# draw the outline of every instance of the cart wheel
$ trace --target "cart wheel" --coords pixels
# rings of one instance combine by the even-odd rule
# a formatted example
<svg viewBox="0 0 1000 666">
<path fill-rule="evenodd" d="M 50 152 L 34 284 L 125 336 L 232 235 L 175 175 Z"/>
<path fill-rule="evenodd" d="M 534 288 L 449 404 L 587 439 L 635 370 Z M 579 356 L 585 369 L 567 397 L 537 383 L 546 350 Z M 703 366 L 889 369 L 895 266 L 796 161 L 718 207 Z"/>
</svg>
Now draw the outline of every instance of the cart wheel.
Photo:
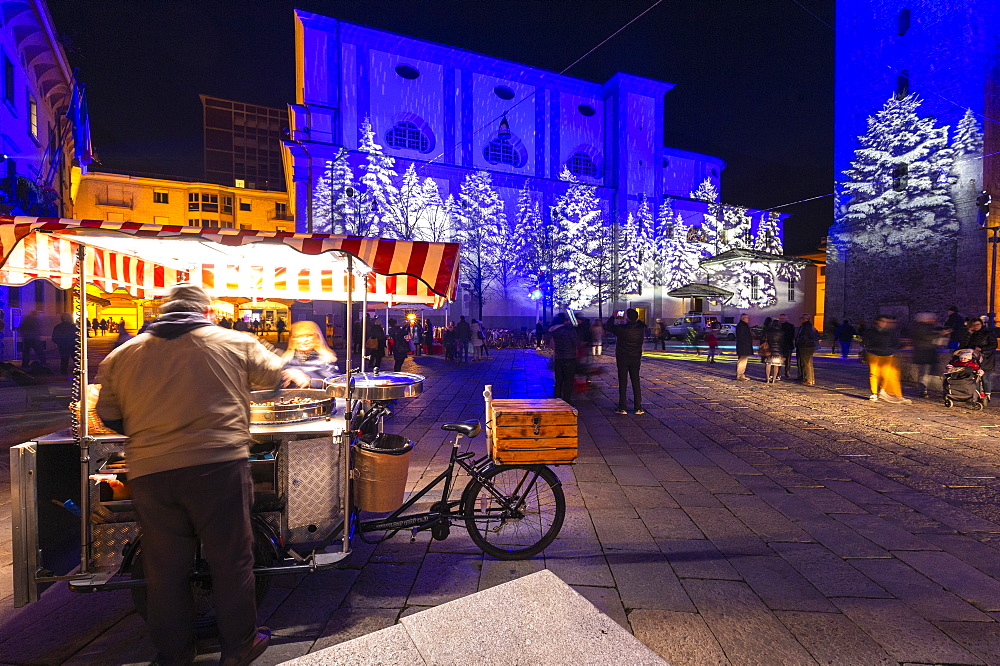
<svg viewBox="0 0 1000 666">
<path fill-rule="evenodd" d="M 985 405 L 983 401 L 979 400 L 973 402 L 972 405 L 973 410 L 978 411 L 980 411 L 984 409 Z"/>
<path fill-rule="evenodd" d="M 214 607 L 211 600 L 212 590 L 211 575 L 206 561 L 198 560 L 195 565 L 195 572 L 190 583 L 195 601 L 195 628 L 198 639 L 214 637 L 218 632 Z M 274 546 L 267 537 L 255 530 L 253 551 L 255 567 L 273 566 L 277 560 L 277 554 Z M 147 616 L 147 596 L 145 585 L 131 588 L 134 607 L 139 615 L 145 620 Z M 135 550 L 129 571 L 133 580 L 144 578 L 141 541 Z M 270 584 L 270 576 L 255 576 L 255 594 L 257 605 L 261 604 Z"/>
<path fill-rule="evenodd" d="M 465 508 L 465 523 L 473 542 L 486 553 L 500 560 L 513 560 L 530 558 L 543 550 L 557 537 L 563 523 L 566 505 L 561 483 L 551 469 L 543 465 L 529 466 L 495 466 L 469 482 L 463 493 L 462 504 Z"/>
<path fill-rule="evenodd" d="M 954 403 L 952 399 L 946 397 L 945 399 L 944 397 L 944 404 L 946 408 L 950 408 L 952 407 Z"/>
<path fill-rule="evenodd" d="M 450 534 L 450 523 L 445 520 L 440 522 L 439 522 L 432 526 L 431 531 L 433 539 L 440 541 L 447 539 Z"/>
</svg>

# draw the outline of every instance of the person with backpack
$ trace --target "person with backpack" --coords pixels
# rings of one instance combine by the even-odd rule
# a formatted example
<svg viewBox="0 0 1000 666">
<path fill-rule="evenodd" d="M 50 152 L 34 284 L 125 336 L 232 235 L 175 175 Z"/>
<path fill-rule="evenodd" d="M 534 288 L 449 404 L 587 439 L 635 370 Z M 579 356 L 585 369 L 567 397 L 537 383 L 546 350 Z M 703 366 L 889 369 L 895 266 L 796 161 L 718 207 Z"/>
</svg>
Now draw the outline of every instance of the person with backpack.
<svg viewBox="0 0 1000 666">
<path fill-rule="evenodd" d="M 800 319 L 800 324 L 795 334 L 794 340 L 796 355 L 798 375 L 796 379 L 806 385 L 815 385 L 813 358 L 816 350 L 818 339 L 816 331 L 811 322 L 809 315 L 803 314 Z"/>
</svg>

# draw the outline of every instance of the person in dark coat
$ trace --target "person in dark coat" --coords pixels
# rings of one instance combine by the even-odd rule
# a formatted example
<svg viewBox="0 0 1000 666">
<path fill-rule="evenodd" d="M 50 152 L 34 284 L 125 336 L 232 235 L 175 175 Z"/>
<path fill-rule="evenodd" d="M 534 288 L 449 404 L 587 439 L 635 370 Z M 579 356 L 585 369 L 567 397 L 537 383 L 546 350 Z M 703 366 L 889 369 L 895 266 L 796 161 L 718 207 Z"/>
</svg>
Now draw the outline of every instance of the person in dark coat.
<svg viewBox="0 0 1000 666">
<path fill-rule="evenodd" d="M 841 353 L 842 359 L 847 359 L 850 353 L 852 344 L 857 333 L 856 329 L 852 325 L 849 319 L 845 319 L 841 325 L 836 329 L 835 336 L 836 340 L 841 344 Z"/>
<path fill-rule="evenodd" d="M 369 364 L 372 369 L 379 368 L 386 351 L 386 332 L 377 318 L 372 318 L 367 325 L 367 332 L 366 350 Z M 375 345 L 371 346 L 373 340 Z"/>
<path fill-rule="evenodd" d="M 928 398 L 928 377 L 936 373 L 937 369 L 938 354 L 937 341 L 941 334 L 936 324 L 936 317 L 933 313 L 926 312 L 917 314 L 909 335 L 913 349 L 912 361 L 917 371 L 917 377 L 921 390 L 921 397 Z"/>
<path fill-rule="evenodd" d="M 783 334 L 781 352 L 784 364 L 784 379 L 790 379 L 790 371 L 791 357 L 795 346 L 796 328 L 787 318 L 786 314 L 780 314 L 778 318 Z"/>
<path fill-rule="evenodd" d="M 429 354 L 433 353 L 434 331 L 434 326 L 430 321 L 426 321 L 424 326 L 423 341 L 426 349 L 426 353 Z"/>
<path fill-rule="evenodd" d="M 392 353 L 394 360 L 394 371 L 399 373 L 410 350 L 410 344 L 406 337 L 408 333 L 403 327 L 397 326 L 397 322 L 393 317 L 388 320 L 389 327 L 388 336 L 393 340 Z"/>
<path fill-rule="evenodd" d="M 780 380 L 781 369 L 784 364 L 784 351 L 786 347 L 785 332 L 782 323 L 779 319 L 775 319 L 761 332 L 766 343 L 767 355 L 765 360 L 767 383 L 773 383 Z"/>
<path fill-rule="evenodd" d="M 38 361 L 42 366 L 46 365 L 45 345 L 41 336 L 41 319 L 37 310 L 33 310 L 23 317 L 17 329 L 20 335 L 22 355 L 21 368 L 26 369 L 29 364 L 30 353 L 34 351 Z"/>
<path fill-rule="evenodd" d="M 452 360 L 456 360 L 456 343 L 455 326 L 454 322 L 449 322 L 448 326 L 442 331 L 442 340 L 445 351 L 445 359 L 450 361 Z"/>
<path fill-rule="evenodd" d="M 279 318 L 276 323 L 277 338 L 277 342 L 280 343 L 282 336 L 285 332 L 287 328 L 287 324 L 283 318 Z"/>
<path fill-rule="evenodd" d="M 953 305 L 949 307 L 947 317 L 944 325 L 946 329 L 950 329 L 949 342 L 949 349 L 953 351 L 959 348 L 959 345 L 965 336 L 967 332 L 964 318 L 959 314 L 957 306 Z"/>
<path fill-rule="evenodd" d="M 972 349 L 980 352 L 983 358 L 979 368 L 984 372 L 982 377 L 983 391 L 989 399 L 992 382 L 992 375 L 995 369 L 996 360 L 997 338 L 995 332 L 985 327 L 981 319 L 970 319 L 966 333 L 960 344 L 960 349 Z"/>
<path fill-rule="evenodd" d="M 615 354 L 618 373 L 619 395 L 619 402 L 615 412 L 619 414 L 626 414 L 626 382 L 631 379 L 635 412 L 640 415 L 646 412 L 642 409 L 640 380 L 639 373 L 644 342 L 647 328 L 644 322 L 639 321 L 637 309 L 629 308 L 626 312 L 626 322 L 622 324 L 616 322 L 614 317 L 609 317 L 605 326 L 606 331 L 617 337 Z"/>
<path fill-rule="evenodd" d="M 69 370 L 69 364 L 75 350 L 78 337 L 78 333 L 76 325 L 72 322 L 72 315 L 64 312 L 61 316 L 61 321 L 53 329 L 51 337 L 52 341 L 58 349 L 60 356 L 60 372 L 65 375 Z"/>
<path fill-rule="evenodd" d="M 470 325 L 466 320 L 464 314 L 458 323 L 455 327 L 455 331 L 457 350 L 457 359 L 468 363 L 469 350 L 472 338 L 472 330 Z"/>
<path fill-rule="evenodd" d="M 554 382 L 554 397 L 562 399 L 567 402 L 571 400 L 580 341 L 576 328 L 572 326 L 564 312 L 555 315 L 554 324 L 549 330 L 548 335 L 552 342 L 554 352 L 553 356 L 555 373 Z"/>
<path fill-rule="evenodd" d="M 800 319 L 800 326 L 796 331 L 794 340 L 796 352 L 797 368 L 798 375 L 796 379 L 807 385 L 815 385 L 813 358 L 818 342 L 818 336 L 808 314 L 803 314 Z"/>
<path fill-rule="evenodd" d="M 754 353 L 753 337 L 749 322 L 749 315 L 745 313 L 741 315 L 736 327 L 736 351 L 738 359 L 737 363 L 736 378 L 739 381 L 749 381 L 745 374 L 749 359 Z"/>
</svg>

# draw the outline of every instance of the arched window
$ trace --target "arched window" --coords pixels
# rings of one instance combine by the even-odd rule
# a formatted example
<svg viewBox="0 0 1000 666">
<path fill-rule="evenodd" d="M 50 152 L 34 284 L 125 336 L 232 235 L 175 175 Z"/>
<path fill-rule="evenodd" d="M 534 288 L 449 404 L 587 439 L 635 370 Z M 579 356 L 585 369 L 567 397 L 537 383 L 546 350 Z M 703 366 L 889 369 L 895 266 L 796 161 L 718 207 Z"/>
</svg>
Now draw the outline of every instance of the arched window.
<svg viewBox="0 0 1000 666">
<path fill-rule="evenodd" d="M 422 153 L 427 153 L 431 151 L 433 146 L 431 141 L 425 133 L 415 123 L 408 120 L 404 120 L 396 123 L 386 134 L 385 137 L 386 144 L 393 148 L 415 150 Z"/>
<path fill-rule="evenodd" d="M 592 178 L 598 178 L 598 168 L 591 156 L 584 152 L 575 152 L 568 160 L 566 166 L 571 173 L 577 176 L 582 176 Z"/>
<path fill-rule="evenodd" d="M 483 158 L 492 165 L 505 164 L 519 168 L 526 164 L 526 151 L 520 141 L 507 131 L 498 133 L 483 149 Z"/>
</svg>

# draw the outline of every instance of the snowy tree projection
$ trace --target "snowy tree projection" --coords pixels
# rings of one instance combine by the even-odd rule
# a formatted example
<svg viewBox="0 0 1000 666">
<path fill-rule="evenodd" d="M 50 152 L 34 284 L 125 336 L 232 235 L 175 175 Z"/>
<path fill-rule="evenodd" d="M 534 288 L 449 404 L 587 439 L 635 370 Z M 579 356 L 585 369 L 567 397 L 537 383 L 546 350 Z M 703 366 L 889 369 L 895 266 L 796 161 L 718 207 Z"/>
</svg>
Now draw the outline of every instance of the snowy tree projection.
<svg viewBox="0 0 1000 666">
<path fill-rule="evenodd" d="M 593 186 L 581 183 L 565 166 L 559 177 L 570 186 L 557 200 L 551 211 L 552 224 L 551 241 L 554 302 L 575 309 L 581 309 L 592 304 L 597 296 L 597 286 L 593 280 L 593 258 L 597 253 L 600 235 L 609 232 L 603 228 L 602 207 Z"/>
<path fill-rule="evenodd" d="M 901 99 L 890 98 L 879 112 L 868 119 L 867 133 L 861 136 L 843 186 L 845 195 L 850 197 L 844 219 L 851 232 L 851 242 L 873 255 L 900 256 L 913 247 L 933 247 L 958 231 L 954 205 L 949 189 L 953 181 L 954 150 L 948 145 L 948 126 L 939 126 L 934 118 L 920 118 L 916 112 L 922 102 L 914 93 Z"/>
<path fill-rule="evenodd" d="M 764 212 L 758 226 L 758 231 L 752 249 L 759 252 L 764 252 L 777 255 L 783 254 L 783 249 L 778 224 L 780 219 L 777 213 L 773 212 Z"/>
<path fill-rule="evenodd" d="M 954 140 L 952 144 L 956 158 L 971 155 L 982 159 L 983 147 L 983 134 L 978 119 L 971 109 L 967 109 L 957 126 Z"/>
<path fill-rule="evenodd" d="M 688 240 L 688 229 L 683 223 L 679 213 L 673 216 L 663 218 L 663 238 L 662 242 L 663 270 L 663 287 L 669 291 L 697 281 L 701 270 L 700 261 L 703 257 L 700 243 L 696 243 Z"/>
<path fill-rule="evenodd" d="M 624 295 L 635 295 L 641 292 L 642 281 L 641 270 L 642 266 L 641 257 L 641 250 L 639 246 L 639 223 L 635 214 L 628 213 L 625 224 L 620 227 L 618 248 L 619 252 L 618 273 L 619 273 L 618 292 Z"/>
<path fill-rule="evenodd" d="M 358 205 L 361 199 L 354 186 L 353 173 L 347 157 L 347 150 L 342 148 L 334 159 L 326 162 L 324 171 L 318 180 L 313 192 L 312 213 L 312 228 L 315 233 L 358 234 Z"/>
<path fill-rule="evenodd" d="M 519 191 L 514 218 L 514 233 L 510 242 L 514 253 L 518 260 L 518 273 L 533 287 L 544 289 L 543 267 L 547 270 L 550 263 L 546 241 L 548 231 L 540 213 L 540 204 L 535 193 L 527 182 Z"/>
<path fill-rule="evenodd" d="M 423 182 L 423 193 L 424 213 L 420 218 L 415 237 L 416 240 L 435 242 L 450 242 L 454 234 L 453 218 L 454 198 L 450 195 L 443 203 L 441 199 L 441 193 L 437 183 L 432 177 L 426 177 Z"/>
<path fill-rule="evenodd" d="M 361 140 L 358 150 L 367 156 L 361 166 L 361 177 L 359 181 L 365 194 L 372 202 L 368 216 L 366 233 L 360 234 L 377 236 L 392 232 L 392 223 L 399 205 L 399 190 L 396 184 L 397 175 L 394 168 L 395 160 L 392 156 L 385 155 L 382 146 L 377 143 L 375 131 L 369 118 L 365 118 L 361 127 Z"/>
<path fill-rule="evenodd" d="M 454 209 L 454 219 L 456 230 L 456 238 L 462 245 L 462 262 L 461 273 L 463 280 L 469 284 L 468 290 L 476 302 L 480 319 L 485 301 L 496 277 L 497 247 L 496 229 L 500 226 L 506 226 L 504 204 L 493 187 L 491 175 L 484 171 L 475 171 L 466 176 L 460 188 L 458 204 Z"/>
</svg>

